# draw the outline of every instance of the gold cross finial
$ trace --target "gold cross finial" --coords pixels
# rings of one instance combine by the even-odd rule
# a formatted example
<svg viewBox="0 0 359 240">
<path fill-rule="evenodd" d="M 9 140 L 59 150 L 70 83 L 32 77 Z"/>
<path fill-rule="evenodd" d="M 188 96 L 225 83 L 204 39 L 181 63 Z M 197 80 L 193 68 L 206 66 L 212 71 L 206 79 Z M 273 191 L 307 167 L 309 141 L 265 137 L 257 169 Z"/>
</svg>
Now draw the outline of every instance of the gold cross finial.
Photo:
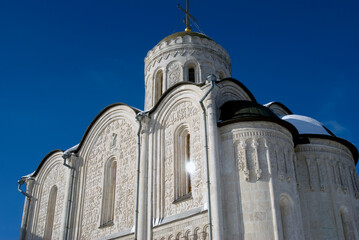
<svg viewBox="0 0 359 240">
<path fill-rule="evenodd" d="M 189 0 L 186 0 L 186 10 L 183 9 L 179 4 L 177 5 L 179 9 L 183 11 L 186 15 L 185 23 L 186 27 L 185 31 L 191 31 L 190 23 L 189 22 L 189 18 L 190 18 L 197 22 L 197 18 L 196 20 L 189 12 Z"/>
</svg>

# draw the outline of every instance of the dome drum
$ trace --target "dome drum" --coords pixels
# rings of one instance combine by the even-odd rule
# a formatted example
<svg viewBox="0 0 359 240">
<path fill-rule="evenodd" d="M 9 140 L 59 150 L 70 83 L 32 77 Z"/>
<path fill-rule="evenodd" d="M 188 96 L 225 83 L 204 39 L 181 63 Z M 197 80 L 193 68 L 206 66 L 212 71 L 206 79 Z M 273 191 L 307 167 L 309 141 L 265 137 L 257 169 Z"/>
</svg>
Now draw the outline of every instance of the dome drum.
<svg viewBox="0 0 359 240">
<path fill-rule="evenodd" d="M 179 82 L 184 82 L 203 83 L 208 75 L 214 74 L 221 78 L 231 77 L 231 67 L 230 58 L 227 52 L 218 44 L 208 37 L 202 34 L 193 32 L 180 32 L 171 35 L 165 38 L 152 49 L 148 53 L 145 59 L 145 76 L 146 84 L 145 109 L 147 110 L 154 106 L 163 93 L 172 86 Z M 159 78 L 158 72 L 163 73 Z"/>
</svg>

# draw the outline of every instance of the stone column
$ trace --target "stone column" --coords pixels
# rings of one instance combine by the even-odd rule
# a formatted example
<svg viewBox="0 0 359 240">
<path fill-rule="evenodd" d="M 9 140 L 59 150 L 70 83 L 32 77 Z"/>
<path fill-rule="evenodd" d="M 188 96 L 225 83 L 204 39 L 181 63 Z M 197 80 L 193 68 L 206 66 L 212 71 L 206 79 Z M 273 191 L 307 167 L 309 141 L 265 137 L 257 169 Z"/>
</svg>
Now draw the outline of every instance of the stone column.
<svg viewBox="0 0 359 240">
<path fill-rule="evenodd" d="M 147 115 L 143 115 L 141 119 L 142 126 L 141 135 L 141 143 L 140 166 L 140 176 L 139 187 L 138 212 L 139 210 L 138 217 L 138 221 L 137 238 L 138 240 L 147 239 L 147 230 L 146 232 L 147 224 L 147 203 L 148 171 L 148 150 L 149 128 L 150 119 Z"/>
<path fill-rule="evenodd" d="M 146 231 L 147 237 L 148 239 L 152 239 L 152 221 L 153 217 L 152 213 L 153 209 L 152 200 L 153 183 L 154 179 L 153 172 L 153 164 L 156 164 L 154 156 L 155 156 L 154 151 L 155 144 L 154 143 L 153 124 L 151 123 L 149 128 L 148 135 L 148 140 L 147 165 L 147 188 L 146 186 L 147 192 L 147 214 Z"/>
<path fill-rule="evenodd" d="M 25 180 L 26 186 L 26 194 L 29 195 L 25 197 L 25 200 L 23 214 L 22 218 L 20 234 L 19 239 L 21 239 L 21 240 L 26 238 L 29 218 L 28 216 L 30 215 L 31 207 L 32 189 L 33 191 L 34 179 L 32 178 L 28 178 Z"/>
<path fill-rule="evenodd" d="M 219 153 L 218 149 L 219 145 L 218 136 L 217 120 L 216 111 L 216 105 L 214 99 L 216 88 L 214 88 L 211 94 L 206 98 L 209 99 L 205 101 L 206 105 L 207 119 L 207 127 L 208 147 L 209 167 L 210 179 L 211 201 L 212 225 L 212 229 L 213 239 L 223 239 L 223 217 L 222 208 L 221 193 L 220 164 Z"/>
<path fill-rule="evenodd" d="M 66 166 L 62 167 L 65 168 L 65 173 L 63 173 L 68 175 L 65 185 L 64 207 L 62 212 L 63 220 L 61 223 L 61 230 L 62 228 L 61 234 L 59 239 L 71 239 L 71 233 L 72 229 L 71 226 L 72 224 L 71 217 L 73 213 L 74 195 L 75 173 L 77 156 L 75 154 L 71 153 L 71 154 L 66 160 Z"/>
</svg>

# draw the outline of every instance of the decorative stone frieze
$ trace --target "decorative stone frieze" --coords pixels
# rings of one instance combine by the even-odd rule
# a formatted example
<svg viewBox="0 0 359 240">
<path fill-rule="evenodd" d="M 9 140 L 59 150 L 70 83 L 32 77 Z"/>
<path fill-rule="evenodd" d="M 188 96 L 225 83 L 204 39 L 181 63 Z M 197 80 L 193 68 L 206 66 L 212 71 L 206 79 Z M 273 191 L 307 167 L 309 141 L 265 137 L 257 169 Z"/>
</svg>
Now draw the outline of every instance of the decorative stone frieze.
<svg viewBox="0 0 359 240">
<path fill-rule="evenodd" d="M 208 218 L 207 214 L 199 214 L 201 215 L 196 215 L 189 218 L 185 220 L 179 220 L 167 225 L 159 226 L 155 227 L 153 231 L 153 240 L 159 240 L 166 239 L 164 240 L 172 239 L 170 240 L 183 239 L 204 240 L 208 240 Z"/>
</svg>

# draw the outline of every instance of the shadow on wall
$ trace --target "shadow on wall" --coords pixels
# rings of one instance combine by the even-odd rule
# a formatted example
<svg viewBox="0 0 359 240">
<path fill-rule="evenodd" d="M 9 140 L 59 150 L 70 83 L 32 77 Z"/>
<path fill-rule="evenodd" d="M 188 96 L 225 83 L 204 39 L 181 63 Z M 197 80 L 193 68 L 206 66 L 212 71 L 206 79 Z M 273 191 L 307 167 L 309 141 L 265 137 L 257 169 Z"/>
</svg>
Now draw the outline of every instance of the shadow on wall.
<svg viewBox="0 0 359 240">
<path fill-rule="evenodd" d="M 35 235 L 31 235 L 31 239 L 34 240 L 47 240 L 43 237 L 42 237 Z M 27 239 L 25 237 L 21 236 L 20 235 L 19 240 Z M 23 229 L 22 227 L 20 232 L 22 233 L 24 231 L 24 227 Z"/>
</svg>

